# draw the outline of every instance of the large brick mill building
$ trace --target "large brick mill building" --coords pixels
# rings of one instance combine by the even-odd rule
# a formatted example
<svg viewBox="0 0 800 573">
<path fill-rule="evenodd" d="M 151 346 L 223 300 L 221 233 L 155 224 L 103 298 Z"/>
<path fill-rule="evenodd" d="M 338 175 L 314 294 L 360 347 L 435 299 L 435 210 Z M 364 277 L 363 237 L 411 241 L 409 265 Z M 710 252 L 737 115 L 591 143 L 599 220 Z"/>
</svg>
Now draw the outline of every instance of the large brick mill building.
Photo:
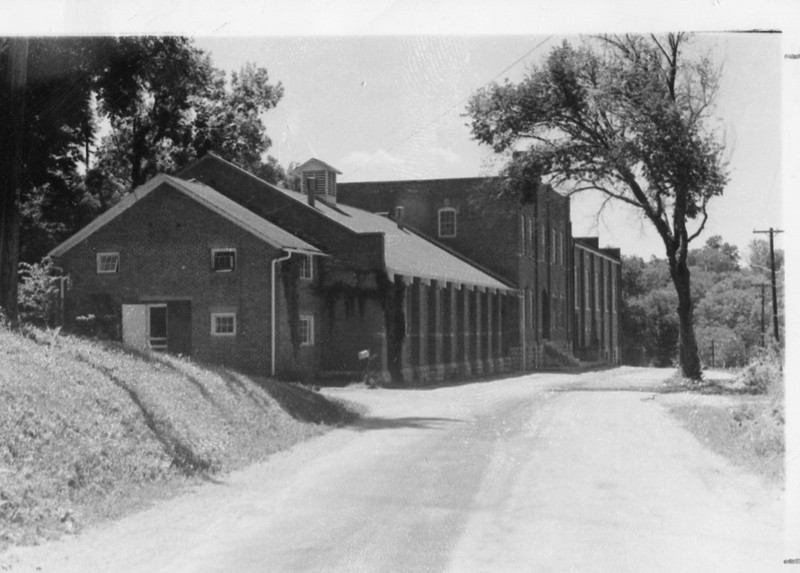
<svg viewBox="0 0 800 573">
<path fill-rule="evenodd" d="M 314 158 L 299 167 L 301 191 L 276 187 L 209 153 L 176 176 L 159 175 L 126 196 L 121 202 L 51 252 L 72 282 L 65 301 L 67 318 L 100 313 L 111 317 L 118 335 L 129 346 L 174 352 L 260 374 L 295 378 L 356 377 L 363 367 L 358 354 L 369 351 L 374 369 L 387 379 L 421 382 L 558 365 L 573 356 L 590 361 L 619 362 L 619 251 L 599 248 L 596 239 L 571 239 L 568 199 L 543 186 L 525 206 L 480 200 L 499 180 L 493 178 L 337 184 L 338 170 Z"/>
</svg>

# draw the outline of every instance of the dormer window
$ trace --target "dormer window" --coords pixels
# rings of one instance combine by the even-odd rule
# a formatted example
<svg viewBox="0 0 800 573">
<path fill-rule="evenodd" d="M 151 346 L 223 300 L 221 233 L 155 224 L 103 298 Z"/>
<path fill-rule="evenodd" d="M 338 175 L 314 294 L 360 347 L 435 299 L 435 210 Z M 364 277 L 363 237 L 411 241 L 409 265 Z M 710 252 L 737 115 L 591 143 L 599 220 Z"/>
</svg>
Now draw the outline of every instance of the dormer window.
<svg viewBox="0 0 800 573">
<path fill-rule="evenodd" d="M 438 236 L 441 238 L 449 238 L 456 237 L 456 210 L 451 207 L 446 207 L 438 210 Z"/>
</svg>

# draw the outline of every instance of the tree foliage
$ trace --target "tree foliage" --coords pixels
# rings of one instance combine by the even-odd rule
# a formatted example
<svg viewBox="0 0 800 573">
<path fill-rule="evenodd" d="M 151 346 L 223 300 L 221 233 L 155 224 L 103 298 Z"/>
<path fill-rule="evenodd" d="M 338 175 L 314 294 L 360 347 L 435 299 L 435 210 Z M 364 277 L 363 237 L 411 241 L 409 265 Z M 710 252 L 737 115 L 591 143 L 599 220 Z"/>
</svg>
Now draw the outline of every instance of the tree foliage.
<svg viewBox="0 0 800 573">
<path fill-rule="evenodd" d="M 748 250 L 747 263 L 751 268 L 766 271 L 771 268 L 770 246 L 768 241 L 760 239 L 754 239 L 748 245 Z M 784 262 L 784 250 L 776 248 L 774 250 L 776 270 L 782 270 Z"/>
<path fill-rule="evenodd" d="M 499 153 L 510 154 L 506 173 L 511 191 L 519 192 L 540 179 L 568 193 L 592 190 L 638 209 L 658 232 L 664 243 L 670 277 L 676 292 L 680 334 L 680 363 L 684 376 L 699 378 L 701 373 L 693 327 L 690 277 L 687 261 L 689 243 L 700 234 L 706 222 L 708 201 L 722 193 L 728 178 L 721 143 L 708 124 L 719 77 L 708 58 L 685 58 L 684 49 L 689 37 L 683 34 L 670 34 L 662 38 L 654 36 L 605 36 L 577 47 L 565 42 L 552 50 L 543 65 L 534 69 L 519 83 L 494 84 L 475 93 L 468 106 L 473 136 Z"/>
<path fill-rule="evenodd" d="M 739 269 L 739 258 L 738 247 L 723 242 L 720 236 L 716 235 L 709 238 L 703 248 L 699 249 L 693 249 L 689 251 L 687 261 L 688 265 L 701 268 L 705 271 L 716 272 L 716 273 L 733 271 Z"/>
<path fill-rule="evenodd" d="M 716 236 L 710 238 L 702 249 L 693 250 L 690 257 L 692 277 L 692 297 L 695 302 L 694 325 L 696 330 L 700 357 L 705 366 L 743 366 L 762 350 L 762 284 L 768 286 L 769 274 L 760 268 L 742 268 L 737 265 L 738 249 Z M 668 365 L 676 360 L 678 325 L 673 314 L 663 311 L 675 302 L 676 296 L 672 288 L 666 259 L 653 258 L 647 262 L 638 257 L 623 257 L 621 321 L 623 345 L 623 362 L 630 364 Z M 771 289 L 764 288 L 764 344 L 771 345 Z M 783 272 L 778 273 L 779 308 L 783 308 Z"/>
<path fill-rule="evenodd" d="M 274 183 L 287 177 L 275 159 L 265 156 L 270 144 L 261 116 L 276 105 L 284 95 L 281 83 L 270 83 L 267 70 L 248 63 L 230 77 L 212 65 L 209 54 L 195 47 L 191 39 L 180 37 L 25 38 L 25 62 L 20 63 L 24 84 L 12 94 L 10 87 L 0 92 L 0 106 L 4 114 L 0 152 L 6 174 L 12 171 L 10 165 L 19 165 L 20 176 L 11 183 L 4 179 L 0 193 L 4 200 L 0 208 L 0 287 L 0 306 L 9 306 L 8 300 L 16 301 L 17 259 L 32 263 L 120 199 L 128 191 L 158 172 L 174 172 L 209 150 Z M 12 77 L 11 39 L 0 38 L 0 77 L 5 81 Z M 24 104 L 24 114 L 11 110 L 12 95 Z M 23 123 L 12 131 L 15 116 Z"/>
<path fill-rule="evenodd" d="M 193 46 L 189 39 L 177 37 L 149 37 L 145 38 L 121 38 L 109 60 L 108 68 L 98 83 L 99 110 L 109 118 L 112 132 L 102 140 L 96 169 L 107 176 L 111 186 L 131 188 L 139 185 L 158 172 L 174 172 L 195 158 L 212 151 L 244 168 L 274 181 L 283 175 L 274 159 L 261 160 L 271 143 L 261 119 L 263 114 L 277 105 L 283 94 L 282 84 L 270 84 L 267 70 L 246 63 L 239 72 L 233 72 L 229 86 L 224 72 L 212 66 L 209 55 Z"/>
</svg>

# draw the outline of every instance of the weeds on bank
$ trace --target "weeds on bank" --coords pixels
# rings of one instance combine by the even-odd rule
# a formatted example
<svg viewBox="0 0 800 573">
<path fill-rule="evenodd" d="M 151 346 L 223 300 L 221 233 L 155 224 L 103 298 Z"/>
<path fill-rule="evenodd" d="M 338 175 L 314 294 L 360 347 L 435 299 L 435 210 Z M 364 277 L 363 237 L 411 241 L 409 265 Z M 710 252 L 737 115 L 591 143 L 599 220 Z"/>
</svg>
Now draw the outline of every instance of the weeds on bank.
<svg viewBox="0 0 800 573">
<path fill-rule="evenodd" d="M 77 530 L 90 523 L 139 509 L 157 498 L 167 496 L 187 483 L 239 468 L 351 419 L 353 414 L 345 407 L 303 387 L 266 380 L 256 380 L 224 368 L 206 368 L 185 359 L 161 354 L 132 354 L 113 344 L 93 342 L 34 328 L 14 332 L 0 325 L 0 550 L 12 544 L 29 544 Z"/>
<path fill-rule="evenodd" d="M 728 400 L 724 405 L 696 404 L 671 405 L 670 410 L 681 419 L 691 431 L 712 449 L 724 455 L 736 463 L 775 482 L 782 483 L 784 478 L 785 427 L 783 363 L 780 351 L 768 348 L 759 351 L 743 369 L 730 380 L 720 380 L 710 379 L 698 384 L 680 384 L 681 389 L 700 394 L 730 396 L 736 403 L 732 406 Z"/>
</svg>

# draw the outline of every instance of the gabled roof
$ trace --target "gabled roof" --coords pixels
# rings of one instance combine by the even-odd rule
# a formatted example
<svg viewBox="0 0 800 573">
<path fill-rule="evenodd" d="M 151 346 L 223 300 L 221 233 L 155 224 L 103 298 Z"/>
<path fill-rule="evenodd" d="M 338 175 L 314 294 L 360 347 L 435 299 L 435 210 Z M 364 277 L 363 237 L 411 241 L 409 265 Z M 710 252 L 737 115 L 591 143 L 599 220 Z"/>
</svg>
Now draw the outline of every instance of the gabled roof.
<svg viewBox="0 0 800 573">
<path fill-rule="evenodd" d="M 309 209 L 313 209 L 323 216 L 358 234 L 381 233 L 385 235 L 385 264 L 388 273 L 421 278 L 510 291 L 514 288 L 448 251 L 407 227 L 400 229 L 395 221 L 374 213 L 339 203 L 334 206 L 318 199 L 313 206 L 308 205 L 305 194 L 273 186 L 277 190 Z"/>
<path fill-rule="evenodd" d="M 330 165 L 318 159 L 312 157 L 308 160 L 295 168 L 294 171 L 296 172 L 312 170 L 326 170 L 334 172 L 338 174 L 342 174 L 342 172 Z"/>
<path fill-rule="evenodd" d="M 385 217 L 357 208 L 341 204 L 331 205 L 322 198 L 318 198 L 313 206 L 309 205 L 305 193 L 286 189 L 269 183 L 214 154 L 206 154 L 183 172 L 191 174 L 195 166 L 204 164 L 220 176 L 215 184 L 219 189 L 222 180 L 237 193 L 229 195 L 250 202 L 252 210 L 259 211 L 258 204 L 266 192 L 278 193 L 296 202 L 298 209 L 310 210 L 341 227 L 344 232 L 356 234 L 383 234 L 385 238 L 384 258 L 386 270 L 390 275 L 395 274 L 432 280 L 445 281 L 466 285 L 513 291 L 514 287 L 499 280 L 408 228 L 399 229 L 395 222 Z"/>
<path fill-rule="evenodd" d="M 279 227 L 267 221 L 203 183 L 183 180 L 175 177 L 160 174 L 129 193 L 118 203 L 95 219 L 85 227 L 49 252 L 50 256 L 60 256 L 126 211 L 162 185 L 166 184 L 272 246 L 276 248 L 318 255 L 323 254 L 320 250 L 305 242 Z"/>
</svg>

